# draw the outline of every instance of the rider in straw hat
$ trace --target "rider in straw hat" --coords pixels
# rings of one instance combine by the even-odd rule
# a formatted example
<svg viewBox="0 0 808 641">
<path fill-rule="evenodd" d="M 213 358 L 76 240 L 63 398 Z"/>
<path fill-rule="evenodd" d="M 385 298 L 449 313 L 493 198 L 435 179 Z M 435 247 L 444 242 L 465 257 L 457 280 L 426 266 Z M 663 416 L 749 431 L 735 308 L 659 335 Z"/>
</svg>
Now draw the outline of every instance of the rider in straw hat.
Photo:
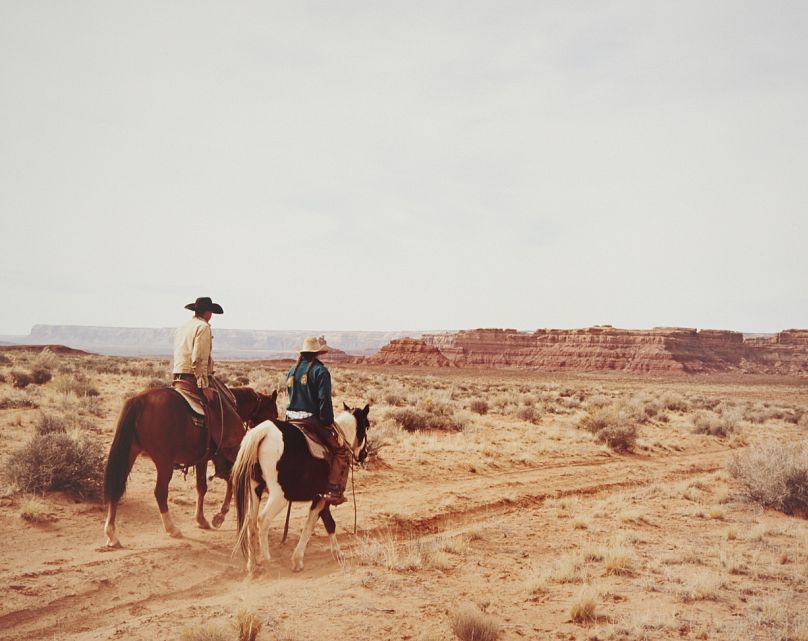
<svg viewBox="0 0 808 641">
<path fill-rule="evenodd" d="M 304 341 L 296 364 L 290 369 L 287 382 L 289 401 L 286 417 L 289 420 L 304 423 L 306 429 L 316 434 L 331 452 L 331 463 L 327 491 L 323 496 L 329 504 L 339 505 L 345 501 L 344 493 L 351 460 L 350 446 L 344 440 L 334 423 L 334 418 L 331 394 L 331 379 L 329 371 L 316 356 L 329 351 L 328 346 L 316 337 L 307 337 Z"/>
</svg>

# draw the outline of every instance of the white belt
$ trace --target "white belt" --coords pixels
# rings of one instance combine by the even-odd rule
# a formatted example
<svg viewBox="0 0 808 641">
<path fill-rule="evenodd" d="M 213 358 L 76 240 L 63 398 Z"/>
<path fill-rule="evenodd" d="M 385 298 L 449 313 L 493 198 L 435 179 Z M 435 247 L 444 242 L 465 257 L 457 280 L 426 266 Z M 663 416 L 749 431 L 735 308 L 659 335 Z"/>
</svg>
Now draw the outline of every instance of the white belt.
<svg viewBox="0 0 808 641">
<path fill-rule="evenodd" d="M 313 416 L 312 412 L 290 410 L 286 410 L 286 420 L 303 420 Z"/>
</svg>

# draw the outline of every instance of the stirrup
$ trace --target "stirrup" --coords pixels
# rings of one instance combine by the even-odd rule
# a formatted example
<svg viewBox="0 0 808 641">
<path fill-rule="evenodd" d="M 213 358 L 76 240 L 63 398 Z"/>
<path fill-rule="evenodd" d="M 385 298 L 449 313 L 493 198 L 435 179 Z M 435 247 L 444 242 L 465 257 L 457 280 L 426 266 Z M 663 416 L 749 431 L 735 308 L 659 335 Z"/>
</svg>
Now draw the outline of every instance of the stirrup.
<svg viewBox="0 0 808 641">
<path fill-rule="evenodd" d="M 343 494 L 335 491 L 329 491 L 319 495 L 325 500 L 327 504 L 332 505 L 339 505 L 347 501 Z"/>
</svg>

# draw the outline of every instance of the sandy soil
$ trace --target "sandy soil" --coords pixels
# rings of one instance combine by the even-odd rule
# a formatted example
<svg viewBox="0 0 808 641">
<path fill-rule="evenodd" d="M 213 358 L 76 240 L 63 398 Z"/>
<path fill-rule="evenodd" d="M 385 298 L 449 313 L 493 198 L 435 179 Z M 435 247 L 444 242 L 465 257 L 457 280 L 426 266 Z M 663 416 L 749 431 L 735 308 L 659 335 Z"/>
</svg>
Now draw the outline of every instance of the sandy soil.
<svg viewBox="0 0 808 641">
<path fill-rule="evenodd" d="M 230 625 L 240 611 L 252 612 L 265 624 L 257 639 L 455 639 L 451 621 L 467 609 L 499 628 L 499 639 L 808 639 L 808 619 L 803 619 L 808 587 L 808 523 L 803 519 L 764 509 L 744 500 L 725 466 L 732 455 L 760 439 L 803 440 L 806 427 L 779 419 L 747 424 L 726 439 L 691 432 L 692 410 L 664 411 L 665 419 L 644 423 L 634 452 L 616 454 L 576 426 L 591 397 L 668 393 L 748 404 L 765 402 L 795 408 L 808 406 L 808 384 L 791 380 L 568 378 L 522 373 L 482 372 L 424 373 L 334 367 L 338 402 L 358 403 L 372 396 L 373 431 L 384 446 L 369 467 L 355 472 L 358 536 L 352 535 L 354 510 L 350 502 L 334 510 L 346 563 L 333 560 L 322 525 L 309 545 L 304 572 L 292 573 L 289 559 L 307 508 L 294 506 L 290 540 L 280 545 L 281 519 L 271 530 L 272 563 L 257 578 L 246 578 L 244 560 L 233 552 L 236 519 L 232 510 L 221 530 L 199 530 L 193 520 L 195 492 L 193 476 L 174 475 L 170 492 L 171 511 L 185 537 L 173 540 L 163 533 L 153 495 L 154 467 L 146 458 L 137 461 L 117 521 L 123 549 L 104 549 L 103 506 L 51 492 L 41 499 L 40 522 L 29 523 L 20 516 L 26 497 L 7 489 L 0 501 L 4 597 L 0 610 L 0 636 L 4 639 L 203 639 L 201 627 L 212 635 L 221 625 L 234 640 L 239 637 Z M 9 467 L 43 411 L 83 416 L 83 429 L 107 451 L 122 399 L 145 385 L 165 364 L 140 360 L 126 373 L 127 359 L 59 357 L 77 372 L 84 372 L 101 392 L 95 404 L 49 388 L 54 382 L 21 391 L 0 383 L 0 397 L 31 400 L 39 407 L 0 409 L 0 455 Z M 397 394 L 410 406 L 430 395 L 455 406 L 463 433 L 409 433 L 398 429 L 393 417 Z M 283 375 L 242 363 L 231 364 L 258 385 L 275 385 Z M 518 419 L 509 398 L 531 395 L 540 415 L 535 422 Z M 224 483 L 213 481 L 205 506 L 210 519 L 223 496 Z M 470 400 L 485 397 L 493 406 L 485 416 L 468 411 Z M 574 621 L 575 607 L 590 604 L 591 616 Z M 578 407 L 564 401 L 569 390 L 585 398 Z M 5 370 L 30 364 L 16 359 Z"/>
</svg>

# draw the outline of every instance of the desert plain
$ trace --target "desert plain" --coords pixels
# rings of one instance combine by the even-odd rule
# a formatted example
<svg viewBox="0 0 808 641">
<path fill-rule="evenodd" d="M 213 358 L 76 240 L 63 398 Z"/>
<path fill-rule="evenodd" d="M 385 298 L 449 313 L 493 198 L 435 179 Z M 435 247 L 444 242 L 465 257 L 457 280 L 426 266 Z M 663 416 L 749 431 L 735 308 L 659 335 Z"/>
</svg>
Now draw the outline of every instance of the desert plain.
<svg viewBox="0 0 808 641">
<path fill-rule="evenodd" d="M 371 405 L 370 456 L 365 467 L 354 470 L 348 503 L 333 510 L 345 559 L 334 560 L 321 524 L 309 545 L 303 572 L 293 573 L 289 559 L 306 512 L 305 503 L 293 506 L 289 541 L 281 545 L 282 519 L 275 520 L 270 532 L 271 562 L 252 578 L 237 551 L 234 508 L 220 529 L 202 530 L 194 522 L 195 482 L 192 473 L 175 472 L 170 488 L 170 510 L 184 537 L 171 539 L 163 532 L 153 494 L 155 468 L 145 456 L 137 460 L 117 516 L 121 549 L 106 549 L 103 531 L 105 508 L 89 484 L 78 488 L 32 491 L 23 487 L 33 464 L 31 445 L 54 434 L 80 444 L 84 467 L 103 466 L 123 400 L 169 380 L 168 360 L 30 350 L 0 351 L 0 457 L 3 469 L 0 517 L 2 542 L 0 638 L 79 640 L 126 639 L 242 640 L 401 639 L 412 641 L 514 639 L 602 640 L 683 639 L 808 640 L 808 522 L 799 506 L 764 504 L 755 489 L 786 464 L 787 454 L 799 452 L 808 435 L 808 379 L 782 376 L 724 375 L 561 374 L 528 370 L 406 368 L 333 363 L 334 407 Z M 276 362 L 230 361 L 217 365 L 222 380 L 268 392 L 279 389 L 278 408 L 284 411 L 285 364 Z M 205 513 L 212 517 L 224 495 L 224 482 L 212 480 Z"/>
</svg>

